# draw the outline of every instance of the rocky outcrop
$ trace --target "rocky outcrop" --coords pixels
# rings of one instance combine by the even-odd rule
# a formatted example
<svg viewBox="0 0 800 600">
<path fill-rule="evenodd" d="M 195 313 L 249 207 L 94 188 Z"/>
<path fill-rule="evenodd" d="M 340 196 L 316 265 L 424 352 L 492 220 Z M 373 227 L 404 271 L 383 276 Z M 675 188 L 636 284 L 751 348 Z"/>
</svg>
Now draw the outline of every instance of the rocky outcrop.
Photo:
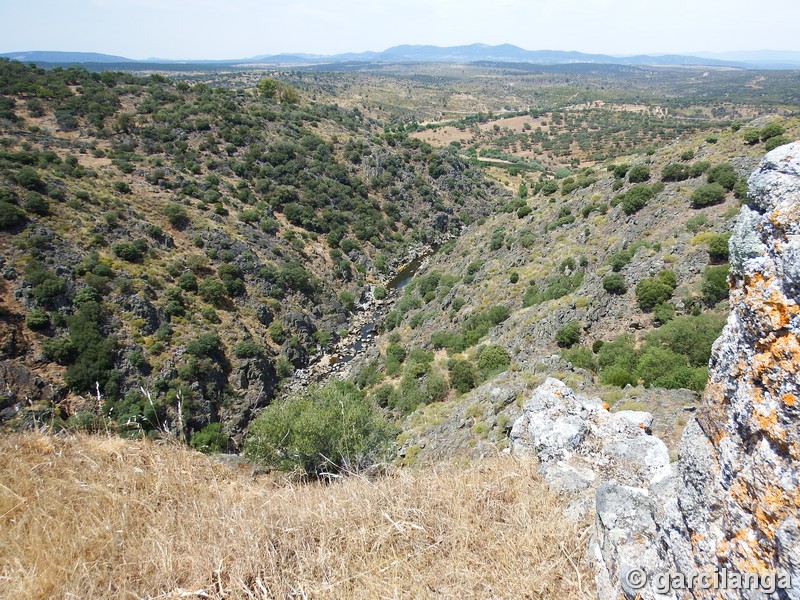
<svg viewBox="0 0 800 600">
<path fill-rule="evenodd" d="M 657 599 L 712 598 L 781 599 L 800 600 L 800 322 L 800 142 L 772 150 L 749 179 L 751 206 L 742 208 L 730 244 L 731 280 L 731 312 L 724 330 L 714 346 L 704 400 L 683 433 L 677 465 L 664 464 L 658 440 L 623 424 L 621 416 L 607 413 L 593 401 L 575 395 L 563 385 L 550 379 L 534 393 L 512 434 L 513 447 L 532 450 L 539 456 L 545 478 L 558 487 L 595 489 L 596 527 L 590 551 L 597 563 L 597 588 L 599 598 Z"/>
<path fill-rule="evenodd" d="M 642 488 L 634 492 L 645 501 L 630 504 L 629 512 L 640 517 L 619 525 L 603 513 L 608 490 L 598 491 L 596 554 L 599 560 L 598 586 L 601 597 L 682 598 L 800 598 L 800 323 L 800 142 L 771 151 L 749 179 L 751 205 L 742 209 L 730 245 L 731 269 L 731 315 L 714 347 L 704 401 L 682 437 L 676 480 L 664 489 Z M 696 582 L 691 590 L 668 589 L 663 578 L 666 573 L 683 575 L 686 582 L 693 573 L 718 573 L 718 579 L 728 577 L 728 584 L 711 590 Z M 762 574 L 756 585 L 737 585 L 733 578 L 745 574 Z"/>
<path fill-rule="evenodd" d="M 517 455 L 535 455 L 539 458 L 541 474 L 550 487 L 571 495 L 572 499 L 566 511 L 572 516 L 582 516 L 590 510 L 598 485 L 605 481 L 617 481 L 623 486 L 645 487 L 658 484 L 672 475 L 668 447 L 659 439 L 649 434 L 652 417 L 649 413 L 638 411 L 622 411 L 612 414 L 599 398 L 587 398 L 576 394 L 558 379 L 548 378 L 532 395 L 525 405 L 522 416 L 516 421 L 511 431 L 511 451 Z"/>
</svg>

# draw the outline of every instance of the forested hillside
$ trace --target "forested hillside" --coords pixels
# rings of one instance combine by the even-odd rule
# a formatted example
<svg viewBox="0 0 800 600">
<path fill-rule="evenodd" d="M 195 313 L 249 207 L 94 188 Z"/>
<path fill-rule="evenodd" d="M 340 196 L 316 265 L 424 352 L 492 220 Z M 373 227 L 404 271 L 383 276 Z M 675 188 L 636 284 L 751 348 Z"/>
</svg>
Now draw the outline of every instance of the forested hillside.
<svg viewBox="0 0 800 600">
<path fill-rule="evenodd" d="M 411 250 L 447 239 L 471 221 L 492 211 L 500 191 L 450 149 L 437 149 L 403 134 L 391 133 L 356 111 L 315 103 L 280 81 L 263 77 L 255 88 L 228 90 L 201 84 L 176 83 L 158 74 L 145 77 L 111 72 L 93 73 L 77 68 L 45 70 L 0 60 L 0 213 L 2 268 L 2 370 L 10 385 L 1 405 L 3 419 L 18 424 L 71 424 L 137 435 L 148 430 L 169 430 L 189 441 L 201 430 L 220 447 L 235 447 L 228 435 L 238 437 L 256 409 L 268 403 L 283 380 L 347 332 L 352 312 L 408 258 Z"/>
</svg>

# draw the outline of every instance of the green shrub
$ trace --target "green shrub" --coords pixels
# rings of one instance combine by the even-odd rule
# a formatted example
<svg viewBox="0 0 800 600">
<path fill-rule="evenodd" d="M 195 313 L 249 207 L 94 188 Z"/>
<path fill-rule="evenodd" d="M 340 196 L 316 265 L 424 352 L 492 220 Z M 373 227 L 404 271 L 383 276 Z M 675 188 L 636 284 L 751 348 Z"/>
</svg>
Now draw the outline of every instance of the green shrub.
<svg viewBox="0 0 800 600">
<path fill-rule="evenodd" d="M 667 302 L 662 302 L 654 307 L 653 311 L 654 319 L 657 324 L 662 325 L 668 322 L 674 318 L 676 309 L 674 304 Z"/>
<path fill-rule="evenodd" d="M 709 255 L 713 262 L 727 262 L 729 255 L 729 240 L 732 234 L 728 233 L 715 235 L 707 240 Z"/>
<path fill-rule="evenodd" d="M 237 343 L 234 349 L 234 353 L 237 358 L 244 359 L 257 357 L 263 355 L 263 349 L 259 344 L 252 340 L 245 340 Z"/>
<path fill-rule="evenodd" d="M 33 330 L 39 330 L 47 328 L 50 324 L 50 319 L 48 313 L 42 310 L 35 309 L 28 312 L 26 319 L 26 323 L 29 328 Z"/>
<path fill-rule="evenodd" d="M 790 143 L 792 140 L 785 136 L 775 136 L 770 138 L 766 140 L 765 145 L 765 150 L 770 151 L 780 146 Z"/>
<path fill-rule="evenodd" d="M 36 170 L 25 165 L 16 172 L 16 178 L 17 182 L 20 186 L 29 190 L 42 192 L 47 188 Z"/>
<path fill-rule="evenodd" d="M 710 358 L 712 345 L 719 335 L 725 322 L 725 317 L 714 313 L 706 313 L 696 316 L 680 316 L 647 335 L 647 343 L 662 346 L 687 357 L 691 367 L 706 367 Z"/>
<path fill-rule="evenodd" d="M 222 431 L 222 425 L 218 422 L 209 424 L 200 431 L 193 434 L 190 440 L 191 447 L 203 453 L 219 453 L 224 451 L 228 445 L 228 437 Z"/>
<path fill-rule="evenodd" d="M 523 306 L 526 307 L 537 305 L 543 302 L 560 298 L 573 292 L 583 283 L 584 271 L 576 271 L 570 275 L 559 273 L 548 277 L 544 282 L 542 286 L 538 286 L 533 283 L 526 291 L 523 298 Z"/>
<path fill-rule="evenodd" d="M 93 392 L 97 383 L 108 398 L 116 395 L 118 374 L 113 369 L 115 357 L 115 340 L 103 331 L 104 314 L 100 305 L 95 302 L 86 302 L 78 307 L 75 313 L 67 319 L 70 340 L 76 350 L 73 362 L 67 368 L 65 381 L 73 391 L 80 393 Z"/>
<path fill-rule="evenodd" d="M 756 144 L 760 141 L 761 137 L 761 132 L 756 128 L 751 127 L 747 127 L 742 130 L 742 135 L 744 140 L 746 144 L 752 145 Z"/>
<path fill-rule="evenodd" d="M 645 311 L 650 311 L 657 305 L 667 301 L 671 298 L 675 286 L 671 285 L 671 281 L 658 278 L 647 278 L 640 280 L 636 287 L 637 302 L 641 309 Z"/>
<path fill-rule="evenodd" d="M 651 186 L 643 184 L 638 184 L 630 188 L 624 195 L 622 199 L 622 204 L 624 212 L 629 215 L 636 213 L 644 207 L 649 200 L 653 198 L 655 194 Z"/>
<path fill-rule="evenodd" d="M 311 476 L 319 476 L 327 472 L 357 472 L 377 462 L 388 458 L 393 431 L 391 426 L 351 382 L 332 381 L 320 386 L 313 385 L 307 390 L 271 404 L 251 423 L 245 445 L 245 455 L 251 460 L 284 471 L 300 470 Z"/>
<path fill-rule="evenodd" d="M 781 136 L 785 133 L 785 129 L 781 123 L 777 121 L 772 121 L 766 125 L 760 132 L 760 140 L 765 141 L 775 137 Z"/>
<path fill-rule="evenodd" d="M 707 179 L 708 183 L 717 183 L 730 192 L 739 178 L 733 166 L 727 162 L 713 167 L 707 172 Z"/>
<path fill-rule="evenodd" d="M 191 272 L 185 272 L 180 275 L 176 280 L 176 285 L 181 289 L 185 291 L 197 291 L 198 287 L 197 277 Z"/>
<path fill-rule="evenodd" d="M 646 165 L 634 165 L 628 172 L 628 180 L 632 183 L 642 183 L 650 179 L 650 168 Z"/>
<path fill-rule="evenodd" d="M 66 282 L 38 261 L 34 260 L 29 263 L 26 267 L 25 278 L 26 283 L 32 286 L 32 293 L 37 302 L 42 305 L 48 305 L 56 299 L 64 294 L 66 290 Z"/>
<path fill-rule="evenodd" d="M 23 224 L 26 220 L 25 213 L 19 208 L 13 204 L 4 201 L 0 201 L 0 230 L 7 230 Z"/>
<path fill-rule="evenodd" d="M 577 321 L 571 321 L 559 329 L 556 334 L 555 339 L 559 346 L 569 348 L 575 344 L 580 340 L 581 330 L 580 323 Z"/>
<path fill-rule="evenodd" d="M 388 294 L 386 288 L 379 285 L 374 287 L 373 291 L 373 295 L 376 300 L 380 300 L 386 298 Z"/>
<path fill-rule="evenodd" d="M 701 208 L 719 203 L 725 199 L 726 191 L 724 187 L 717 183 L 711 183 L 699 187 L 692 193 L 691 200 L 691 206 L 694 208 Z"/>
<path fill-rule="evenodd" d="M 684 181 L 690 177 L 690 170 L 688 165 L 679 163 L 670 163 L 663 168 L 661 177 L 662 181 Z"/>
<path fill-rule="evenodd" d="M 466 393 L 475 387 L 477 379 L 476 372 L 471 362 L 459 359 L 452 359 L 448 361 L 448 368 L 450 380 L 450 386 L 455 389 L 460 393 Z"/>
<path fill-rule="evenodd" d="M 617 295 L 621 295 L 627 293 L 627 285 L 624 276 L 620 273 L 612 273 L 605 276 L 602 281 L 602 285 L 606 292 Z"/>
<path fill-rule="evenodd" d="M 477 360 L 477 366 L 484 380 L 495 374 L 507 369 L 510 364 L 510 357 L 506 349 L 499 345 L 493 344 L 481 348 Z"/>
<path fill-rule="evenodd" d="M 686 226 L 689 231 L 696 234 L 706 225 L 708 220 L 706 214 L 701 212 L 689 218 L 686 222 Z"/>
<path fill-rule="evenodd" d="M 50 211 L 50 207 L 48 199 L 37 192 L 30 191 L 25 195 L 25 199 L 23 203 L 23 207 L 27 212 L 42 216 L 48 215 Z"/>
<path fill-rule="evenodd" d="M 186 352 L 191 355 L 197 357 L 212 357 L 219 354 L 221 347 L 221 343 L 219 337 L 213 333 L 205 333 L 189 341 L 186 347 Z"/>
<path fill-rule="evenodd" d="M 142 239 L 139 239 L 132 242 L 120 242 L 116 243 L 112 246 L 112 250 L 119 258 L 128 262 L 140 262 L 145 255 L 148 249 L 148 245 L 146 241 Z"/>
<path fill-rule="evenodd" d="M 709 267 L 704 272 L 701 283 L 701 290 L 704 300 L 710 304 L 714 304 L 728 297 L 729 291 L 727 280 L 729 269 L 728 265 L 721 265 Z"/>
<path fill-rule="evenodd" d="M 183 229 L 188 225 L 190 221 L 188 213 L 184 207 L 175 203 L 169 203 L 164 208 L 164 214 L 171 225 L 177 229 Z"/>
<path fill-rule="evenodd" d="M 273 321 L 269 326 L 267 330 L 270 337 L 276 344 L 282 344 L 286 340 L 287 336 L 285 329 L 283 325 L 280 321 Z"/>
<path fill-rule="evenodd" d="M 199 283 L 198 288 L 199 295 L 207 302 L 213 305 L 218 306 L 222 305 L 226 298 L 226 288 L 224 283 L 219 279 L 215 277 L 208 277 Z"/>
<path fill-rule="evenodd" d="M 594 371 L 598 368 L 591 349 L 584 347 L 572 347 L 561 352 L 562 359 L 570 363 L 575 367 L 593 371 Z"/>
</svg>

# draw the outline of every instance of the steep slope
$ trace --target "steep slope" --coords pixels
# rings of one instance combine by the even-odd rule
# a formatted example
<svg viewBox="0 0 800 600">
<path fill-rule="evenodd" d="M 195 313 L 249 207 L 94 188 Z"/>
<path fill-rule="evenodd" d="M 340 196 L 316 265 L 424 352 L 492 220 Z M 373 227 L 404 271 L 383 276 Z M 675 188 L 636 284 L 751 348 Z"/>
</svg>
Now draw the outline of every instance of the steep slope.
<svg viewBox="0 0 800 600">
<path fill-rule="evenodd" d="M 799 495 L 797 398 L 800 393 L 798 374 L 800 367 L 800 274 L 798 268 L 800 221 L 800 142 L 771 151 L 750 178 L 751 204 L 741 210 L 731 242 L 731 314 L 712 355 L 710 380 L 696 418 L 691 421 L 681 441 L 680 461 L 672 485 L 629 491 L 642 499 L 611 515 L 620 505 L 598 515 L 599 555 L 599 592 L 604 598 L 623 592 L 627 597 L 658 598 L 692 597 L 697 598 L 797 598 L 800 591 L 798 499 Z M 612 484 L 603 493 L 607 497 L 627 495 Z M 598 494 L 598 508 L 606 499 Z M 696 574 L 709 574 L 698 581 Z"/>
<path fill-rule="evenodd" d="M 6 387 L 1 406 L 3 419 L 22 424 L 72 422 L 91 427 L 113 427 L 130 434 L 164 428 L 189 440 L 194 433 L 221 421 L 225 434 L 239 435 L 255 410 L 270 401 L 279 383 L 346 332 L 354 310 L 416 249 L 459 233 L 463 223 L 489 213 L 500 191 L 451 151 L 440 151 L 400 134 L 384 134 L 379 124 L 351 111 L 307 101 L 291 86 L 265 77 L 255 90 L 230 90 L 110 72 L 90 73 L 76 68 L 48 71 L 0 60 L 0 195 L 3 321 L 2 369 Z"/>
<path fill-rule="evenodd" d="M 564 179 L 532 181 L 500 175 L 506 186 L 531 192 L 508 203 L 499 213 L 470 225 L 458 239 L 445 244 L 413 281 L 387 318 L 378 356 L 366 365 L 362 381 L 379 382 L 382 373 L 390 378 L 375 389 L 377 399 L 401 412 L 443 398 L 411 417 L 407 445 L 424 447 L 418 456 L 440 456 L 445 445 L 457 453 L 481 453 L 485 438 L 503 443 L 506 429 L 519 412 L 522 392 L 543 381 L 545 373 L 559 372 L 573 383 L 601 394 L 610 403 L 651 410 L 672 448 L 705 382 L 712 341 L 719 335 L 727 310 L 727 240 L 746 191 L 745 179 L 767 147 L 753 131 L 770 133 L 776 124 L 764 119 L 743 129 L 723 132 L 710 141 L 699 137 L 678 141 L 651 154 L 620 159 L 606 169 L 583 170 Z M 449 394 L 432 394 L 425 381 L 446 376 L 452 389 Z M 783 123 L 784 134 L 775 143 L 800 135 L 796 120 Z M 508 371 L 497 381 L 492 379 L 499 371 Z M 672 388 L 662 393 L 648 388 Z"/>
</svg>

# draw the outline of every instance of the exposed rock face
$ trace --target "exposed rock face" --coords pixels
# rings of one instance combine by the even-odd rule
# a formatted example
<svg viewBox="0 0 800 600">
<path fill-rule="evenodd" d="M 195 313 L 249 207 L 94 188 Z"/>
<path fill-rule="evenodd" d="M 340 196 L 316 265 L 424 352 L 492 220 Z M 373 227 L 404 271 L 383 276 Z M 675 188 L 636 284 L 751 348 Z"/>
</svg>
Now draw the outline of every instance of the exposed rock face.
<svg viewBox="0 0 800 600">
<path fill-rule="evenodd" d="M 595 488 L 596 528 L 591 550 L 597 561 L 597 586 L 600 599 L 766 598 L 800 600 L 800 334 L 800 142 L 774 149 L 749 179 L 751 206 L 742 208 L 730 245 L 731 277 L 731 313 L 722 334 L 714 346 L 703 404 L 683 434 L 678 465 L 673 470 L 664 460 L 656 438 L 645 435 L 647 415 L 628 415 L 628 426 L 620 423 L 625 417 L 608 414 L 593 401 L 580 398 L 563 385 L 550 379 L 534 393 L 512 434 L 513 447 L 537 452 L 546 478 L 557 487 L 568 471 L 571 484 L 561 489 Z M 688 583 L 696 574 L 716 574 L 716 580 L 696 580 L 687 588 L 668 584 L 667 575 Z M 759 581 L 736 582 L 744 574 L 762 574 Z"/>
<path fill-rule="evenodd" d="M 596 550 L 600 563 L 598 582 L 601 597 L 625 596 L 647 598 L 800 598 L 800 334 L 800 142 L 778 148 L 767 155 L 749 181 L 752 208 L 743 207 L 730 243 L 731 269 L 731 313 L 721 336 L 714 347 L 703 405 L 683 435 L 675 490 L 640 489 L 635 493 L 648 499 L 633 511 L 640 517 L 623 525 L 621 533 L 604 516 L 605 497 L 602 489 L 597 496 L 598 512 Z M 668 592 L 653 579 L 659 573 L 774 573 L 791 575 L 794 586 L 775 590 L 698 589 Z M 648 575 L 644 588 L 631 587 L 630 572 L 640 568 Z M 630 552 L 634 539 L 649 539 L 638 555 Z"/>
<path fill-rule="evenodd" d="M 575 496 L 567 512 L 577 516 L 590 508 L 596 488 L 601 481 L 618 481 L 622 485 L 641 487 L 657 484 L 672 476 L 668 449 L 661 440 L 646 433 L 653 418 L 647 413 L 636 411 L 625 411 L 610 413 L 598 398 L 590 399 L 576 394 L 557 379 L 549 378 L 532 393 L 525 406 L 523 414 L 515 423 L 511 432 L 511 449 L 514 454 L 535 454 L 540 460 L 540 472 L 550 487 Z"/>
</svg>

